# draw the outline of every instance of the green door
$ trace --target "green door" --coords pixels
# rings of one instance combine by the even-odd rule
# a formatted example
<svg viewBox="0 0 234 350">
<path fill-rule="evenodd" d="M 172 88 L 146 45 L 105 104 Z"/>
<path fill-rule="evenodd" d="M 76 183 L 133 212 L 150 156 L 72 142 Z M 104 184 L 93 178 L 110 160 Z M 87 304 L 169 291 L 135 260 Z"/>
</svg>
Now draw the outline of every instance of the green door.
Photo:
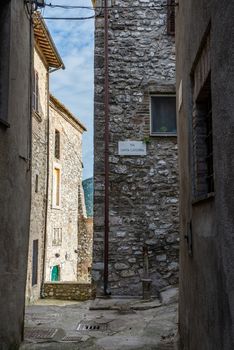
<svg viewBox="0 0 234 350">
<path fill-rule="evenodd" d="M 59 266 L 57 265 L 52 268 L 51 277 L 51 281 L 59 281 L 59 276 L 60 278 L 59 273 Z"/>
</svg>

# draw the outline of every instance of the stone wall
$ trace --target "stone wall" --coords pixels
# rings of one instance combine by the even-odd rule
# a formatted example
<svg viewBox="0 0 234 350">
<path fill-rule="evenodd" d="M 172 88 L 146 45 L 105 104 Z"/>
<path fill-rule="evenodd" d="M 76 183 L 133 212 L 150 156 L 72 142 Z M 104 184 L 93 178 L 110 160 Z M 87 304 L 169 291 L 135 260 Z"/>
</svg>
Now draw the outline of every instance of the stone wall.
<svg viewBox="0 0 234 350">
<path fill-rule="evenodd" d="M 92 299 L 95 297 L 95 291 L 92 285 L 88 283 L 77 283 L 69 282 L 71 283 L 66 282 L 66 283 L 62 282 L 58 282 L 56 283 L 45 283 L 44 286 L 44 297 L 52 299 L 69 300 L 83 301 L 87 300 Z"/>
<path fill-rule="evenodd" d="M 25 288 L 27 268 L 27 258 L 30 217 L 30 192 L 31 173 L 30 169 L 31 135 L 30 84 L 31 59 L 30 34 L 30 22 L 25 9 L 25 2 L 21 0 L 2 0 L 0 6 L 0 135 L 0 243 L 1 252 L 0 257 L 1 297 L 0 330 L 0 349 L 18 349 L 23 336 Z"/>
<path fill-rule="evenodd" d="M 234 42 L 230 39 L 234 32 L 234 3 L 227 0 L 218 2 L 214 0 L 208 1 L 180 0 L 176 18 L 177 35 L 176 39 L 177 61 L 177 89 L 182 86 L 182 104 L 178 111 L 180 188 L 180 231 L 181 235 L 180 250 L 180 300 L 179 315 L 180 345 L 179 349 L 193 350 L 220 349 L 225 350 L 234 349 L 234 331 L 233 327 L 234 313 L 234 300 L 233 296 L 234 280 L 234 217 L 233 213 L 234 201 L 234 184 L 233 180 L 234 166 L 233 158 L 234 140 L 233 136 L 234 120 L 233 112 L 234 108 L 234 72 L 233 68 Z M 193 101 L 199 104 L 201 95 L 207 97 L 211 91 L 211 102 L 208 107 L 211 111 L 213 148 L 212 158 L 214 173 L 214 194 L 206 187 L 202 194 L 193 191 L 196 173 L 193 164 L 196 160 L 195 147 L 193 135 L 198 131 L 193 119 L 193 114 L 196 110 L 193 106 Z M 209 61 L 211 70 L 211 86 L 204 84 L 205 73 L 209 72 L 206 65 Z M 200 71 L 200 66 L 204 56 L 210 35 L 210 51 Z M 198 75 L 193 79 L 191 72 L 195 75 L 199 71 Z M 203 123 L 208 118 L 204 115 Z"/>
<path fill-rule="evenodd" d="M 93 246 L 93 218 L 88 218 L 83 216 L 79 216 L 79 220 L 78 243 L 78 282 L 82 283 L 86 283 L 91 281 L 92 256 Z"/>
<path fill-rule="evenodd" d="M 30 234 L 28 258 L 28 266 L 26 292 L 26 302 L 33 302 L 39 298 L 42 280 L 43 263 L 44 255 L 45 214 L 46 206 L 46 192 L 47 170 L 47 151 L 48 129 L 48 70 L 41 56 L 38 52 L 37 47 L 34 50 L 34 68 L 38 75 L 38 85 L 39 91 L 38 96 L 39 108 L 38 112 L 34 111 L 32 113 L 32 181 L 30 230 Z M 32 285 L 33 247 L 33 241 L 38 239 L 38 259 L 37 282 L 36 284 Z"/>
<path fill-rule="evenodd" d="M 50 98 L 50 143 L 49 156 L 50 160 L 49 183 L 49 191 L 48 206 L 46 256 L 46 276 L 45 281 L 51 281 L 51 274 L 54 266 L 59 266 L 59 281 L 77 281 L 78 242 L 79 193 L 79 189 L 82 179 L 82 134 L 84 130 L 74 119 L 60 102 L 53 97 Z M 60 169 L 60 175 L 59 206 L 55 201 L 56 192 L 55 183 L 55 175 L 54 171 L 55 167 Z M 60 137 L 60 154 L 58 159 L 55 154 L 55 130 L 59 131 Z"/>
<path fill-rule="evenodd" d="M 109 47 L 110 141 L 109 159 L 110 171 L 110 198 L 109 271 L 109 287 L 113 295 L 142 295 L 142 285 L 141 280 L 146 274 L 148 268 L 148 276 L 152 279 L 153 291 L 155 295 L 161 288 L 178 282 L 178 187 L 177 142 L 176 136 L 150 136 L 150 98 L 151 94 L 175 93 L 175 58 L 174 37 L 167 35 L 167 14 L 166 1 L 136 0 L 131 8 L 128 1 L 123 0 L 110 2 L 113 6 L 109 11 Z M 104 22 L 103 13 L 97 8 L 95 40 L 95 143 L 94 241 L 93 278 L 97 285 L 97 293 L 102 293 L 103 284 L 104 208 L 104 55 Z M 118 156 L 118 141 L 131 140 L 146 142 L 147 156 Z M 102 5 L 100 0 L 97 5 Z"/>
</svg>

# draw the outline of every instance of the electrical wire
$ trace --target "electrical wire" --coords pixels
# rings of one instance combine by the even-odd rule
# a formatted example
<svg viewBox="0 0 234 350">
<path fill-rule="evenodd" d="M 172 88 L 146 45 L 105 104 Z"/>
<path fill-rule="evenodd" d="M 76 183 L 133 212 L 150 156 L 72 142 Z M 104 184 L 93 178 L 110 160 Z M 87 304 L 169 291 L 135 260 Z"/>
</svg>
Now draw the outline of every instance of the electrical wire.
<svg viewBox="0 0 234 350">
<path fill-rule="evenodd" d="M 44 17 L 44 19 L 49 20 L 83 20 L 92 19 L 96 17 L 94 14 L 93 16 L 85 17 Z"/>
<path fill-rule="evenodd" d="M 121 9 L 161 9 L 167 7 L 174 7 L 178 5 L 173 5 L 162 4 L 157 6 L 153 5 L 143 6 L 145 5 L 135 5 L 129 6 L 131 5 L 125 6 L 118 6 L 116 5 L 106 7 L 110 10 Z M 45 3 L 45 6 L 53 8 L 58 8 L 70 10 L 71 9 L 86 9 L 90 10 L 101 9 L 105 10 L 105 6 L 95 6 L 95 8 L 91 6 L 84 6 L 78 5 L 80 6 L 68 5 L 61 5 L 49 3 Z"/>
</svg>

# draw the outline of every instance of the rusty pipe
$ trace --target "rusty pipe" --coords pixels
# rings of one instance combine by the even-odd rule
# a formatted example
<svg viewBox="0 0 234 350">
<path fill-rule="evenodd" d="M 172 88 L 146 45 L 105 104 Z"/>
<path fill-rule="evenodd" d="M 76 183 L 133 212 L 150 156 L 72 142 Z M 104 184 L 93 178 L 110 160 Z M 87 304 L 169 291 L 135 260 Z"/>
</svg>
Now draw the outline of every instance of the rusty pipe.
<svg viewBox="0 0 234 350">
<path fill-rule="evenodd" d="M 110 293 L 108 290 L 108 271 L 109 249 L 109 66 L 108 43 L 108 31 L 109 27 L 108 18 L 108 0 L 105 0 L 104 3 L 104 64 L 105 70 L 104 93 L 104 103 L 105 125 L 105 132 L 104 136 L 105 140 L 105 174 L 105 206 L 104 225 L 105 229 L 104 230 L 104 295 L 109 295 Z"/>
</svg>

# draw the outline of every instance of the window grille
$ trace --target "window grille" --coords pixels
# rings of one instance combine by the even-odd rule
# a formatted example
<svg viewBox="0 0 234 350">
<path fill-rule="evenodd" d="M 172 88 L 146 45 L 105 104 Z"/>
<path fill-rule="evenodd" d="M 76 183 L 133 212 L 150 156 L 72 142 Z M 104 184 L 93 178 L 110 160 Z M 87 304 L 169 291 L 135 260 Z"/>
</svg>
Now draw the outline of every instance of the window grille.
<svg viewBox="0 0 234 350">
<path fill-rule="evenodd" d="M 167 31 L 168 35 L 175 35 L 175 0 L 168 0 L 167 3 L 168 8 L 167 15 Z"/>
<path fill-rule="evenodd" d="M 214 180 L 213 157 L 213 144 L 212 121 L 212 111 L 211 88 L 211 78 L 209 73 L 209 75 L 198 96 L 195 102 L 194 108 L 193 123 L 193 138 L 194 160 L 194 174 L 195 178 L 194 185 L 194 192 L 195 198 L 198 197 L 198 198 L 203 196 L 214 192 Z"/>
<path fill-rule="evenodd" d="M 199 50 L 200 54 L 193 72 L 193 149 L 193 192 L 195 200 L 203 197 L 214 192 L 214 180 L 213 157 L 213 145 L 212 122 L 212 102 L 211 79 L 211 62 L 210 57 L 211 53 L 210 42 L 210 32 L 208 32 L 202 43 L 202 48 Z"/>
<path fill-rule="evenodd" d="M 55 246 L 60 246 L 62 243 L 62 228 L 54 228 L 53 231 L 53 236 L 52 245 Z"/>
</svg>

